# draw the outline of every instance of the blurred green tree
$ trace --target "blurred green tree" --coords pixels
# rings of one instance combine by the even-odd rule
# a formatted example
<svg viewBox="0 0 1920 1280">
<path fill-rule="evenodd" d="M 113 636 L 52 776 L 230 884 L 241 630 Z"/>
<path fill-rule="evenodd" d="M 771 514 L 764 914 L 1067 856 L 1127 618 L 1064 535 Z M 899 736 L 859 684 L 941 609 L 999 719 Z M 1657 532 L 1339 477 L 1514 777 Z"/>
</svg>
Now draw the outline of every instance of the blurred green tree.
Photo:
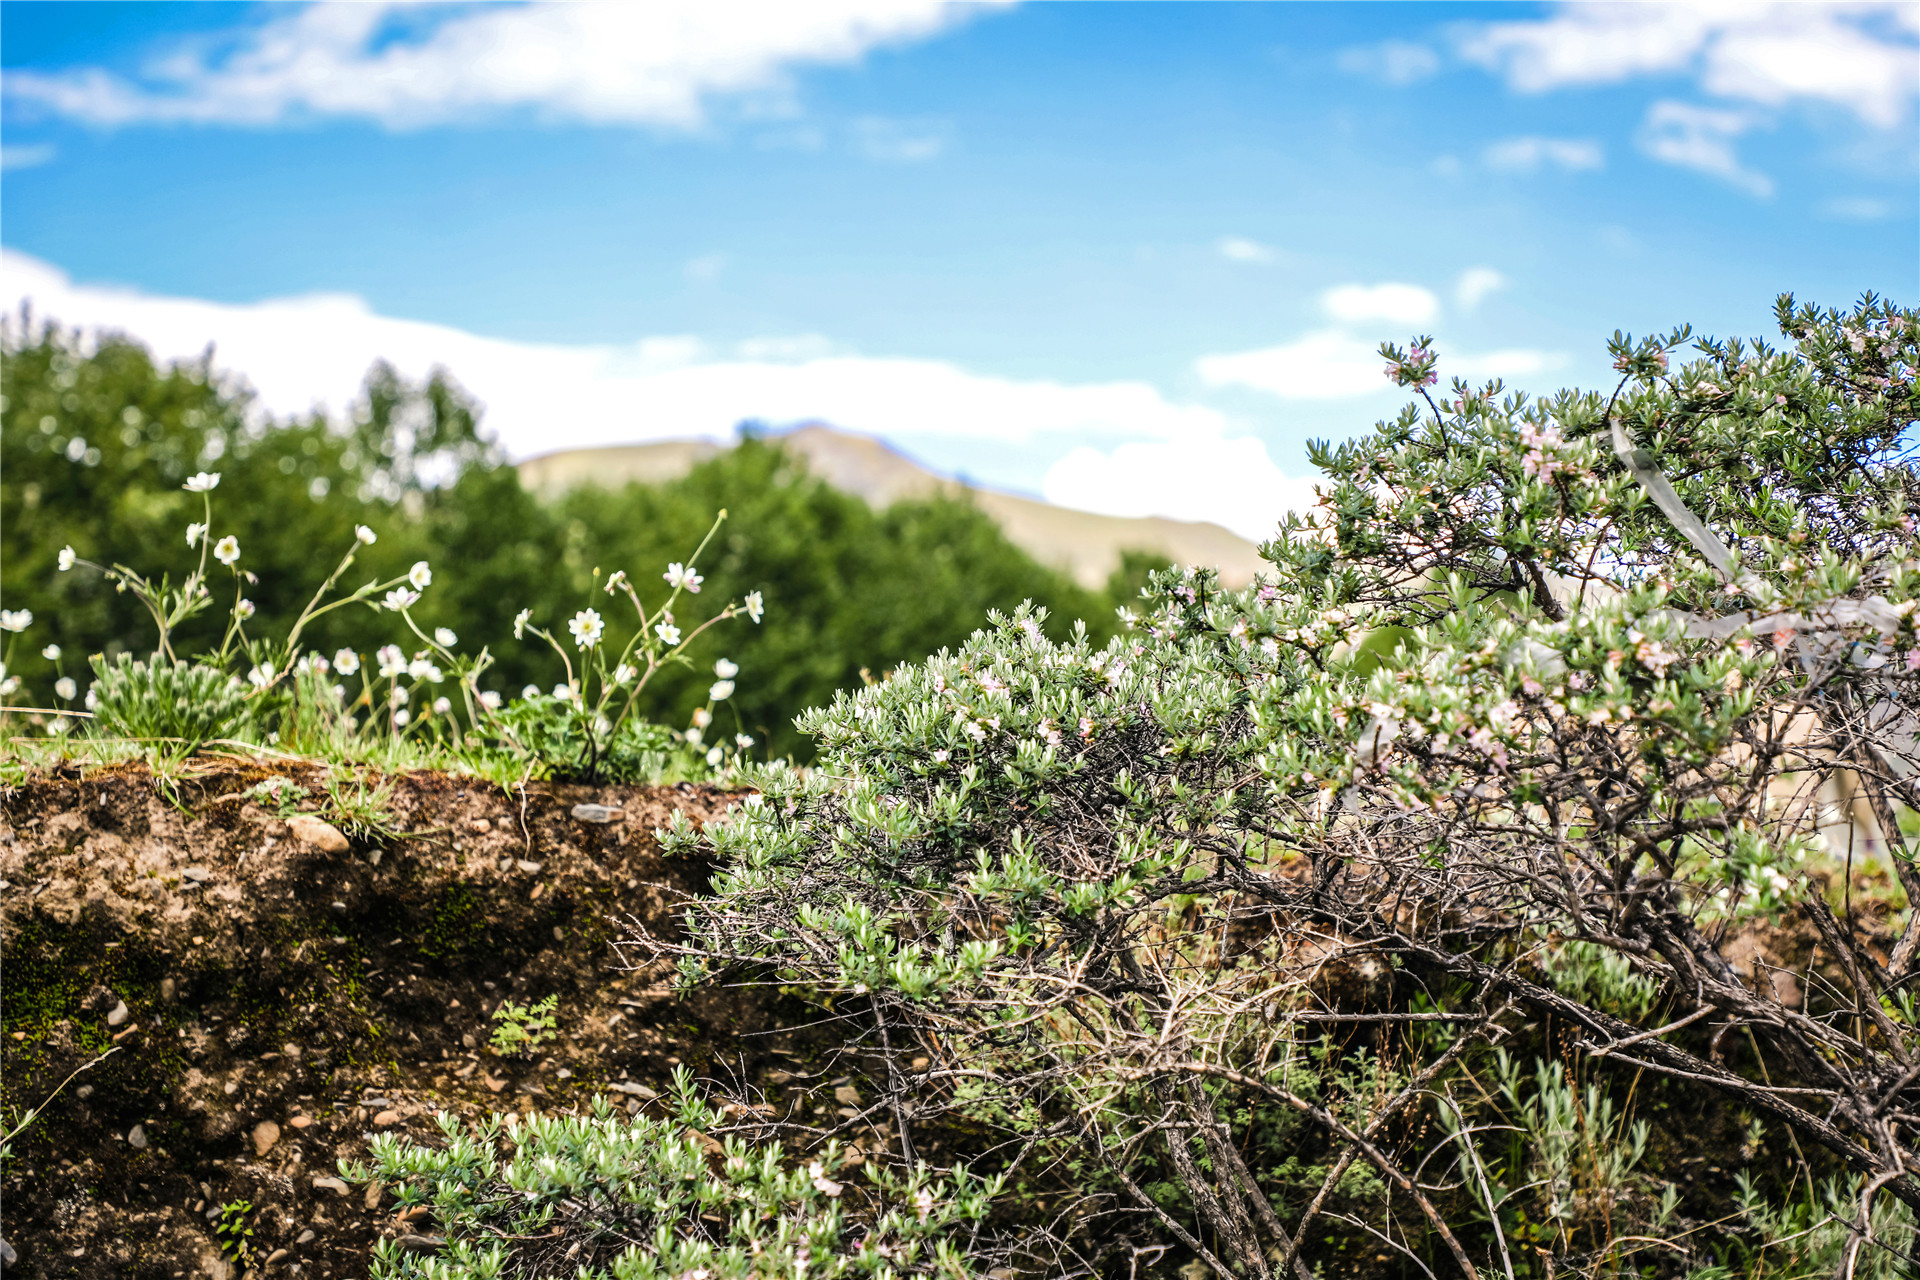
<svg viewBox="0 0 1920 1280">
<path fill-rule="evenodd" d="M 817 479 L 775 442 L 753 437 L 668 484 L 578 490 L 550 504 L 533 496 L 480 428 L 476 403 L 443 371 L 418 384 L 377 363 L 343 423 L 317 415 L 274 421 L 242 379 L 216 368 L 211 349 L 196 360 L 161 367 L 141 344 L 117 335 L 88 336 L 24 314 L 0 322 L 0 595 L 8 609 L 32 609 L 36 621 L 13 650 L 13 669 L 31 685 L 54 676 L 40 649 L 60 644 L 68 674 L 83 674 L 86 654 L 150 648 L 152 625 L 131 597 L 117 594 L 96 573 L 56 571 L 59 549 L 70 544 L 85 558 L 183 577 L 197 557 L 183 537 L 201 502 L 179 486 L 198 470 L 220 471 L 212 535 L 238 538 L 258 635 L 283 631 L 363 523 L 379 538 L 359 554 L 350 588 L 428 560 L 435 578 L 415 614 L 425 625 L 452 627 L 466 651 L 487 645 L 499 663 L 486 683 L 512 696 L 528 683 L 550 686 L 562 673 L 551 652 L 512 640 L 512 618 L 522 607 L 556 630 L 580 607 L 599 607 L 622 640 L 630 623 L 595 586 L 624 568 L 646 596 L 670 561 L 685 560 L 722 507 L 731 514 L 700 564 L 715 598 L 761 590 L 769 611 L 766 625 L 730 624 L 702 643 L 699 668 L 666 672 L 648 691 L 645 714 L 679 726 L 706 698 L 719 657 L 741 665 L 736 694 L 717 709 L 720 731 L 749 733 L 777 753 L 809 750 L 791 726 L 794 715 L 842 688 L 961 641 L 996 609 L 1030 599 L 1050 610 L 1049 630 L 1062 637 L 1082 618 L 1098 641 L 1112 634 L 1114 592 L 1132 596 L 1144 565 L 1131 558 L 1107 592 L 1090 592 L 1011 545 L 991 518 L 962 498 L 899 503 L 881 512 Z M 322 654 L 409 641 L 393 615 L 355 608 L 327 615 L 308 631 L 305 643 Z M 204 648 L 224 607 L 189 623 L 178 638 L 187 651 Z"/>
</svg>

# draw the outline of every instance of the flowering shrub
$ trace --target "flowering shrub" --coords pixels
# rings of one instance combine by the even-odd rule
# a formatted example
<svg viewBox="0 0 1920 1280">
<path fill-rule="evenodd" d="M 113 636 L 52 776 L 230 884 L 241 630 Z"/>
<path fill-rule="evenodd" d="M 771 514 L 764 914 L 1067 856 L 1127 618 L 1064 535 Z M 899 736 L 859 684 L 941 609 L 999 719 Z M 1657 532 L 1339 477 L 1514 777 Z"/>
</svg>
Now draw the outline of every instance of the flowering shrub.
<svg viewBox="0 0 1920 1280">
<path fill-rule="evenodd" d="M 1920 481 L 1904 450 L 1919 419 L 1920 314 L 1869 297 L 1848 313 L 1779 304 L 1789 348 L 1701 341 L 1683 365 L 1685 331 L 1611 346 L 1622 379 L 1612 392 L 1531 399 L 1494 383 L 1437 394 L 1439 354 L 1428 341 L 1382 353 L 1415 404 L 1365 437 L 1313 453 L 1328 475 L 1317 506 L 1263 548 L 1274 572 L 1248 592 L 1224 592 L 1207 570 L 1156 576 L 1130 633 L 1105 646 L 1050 640 L 1028 610 L 807 716 L 820 768 L 756 770 L 762 794 L 701 833 L 677 824 L 662 839 L 720 860 L 712 895 L 692 903 L 686 941 L 636 936 L 641 955 L 678 964 L 684 983 L 755 969 L 875 1030 L 860 1045 L 903 1128 L 963 1124 L 1077 1165 L 1083 1216 L 1130 1214 L 1223 1276 L 1307 1275 L 1336 1229 L 1461 1274 L 1604 1274 L 1762 1256 L 1773 1242 L 1732 1236 L 1714 1199 L 1647 1163 L 1623 1101 L 1642 1077 L 1683 1087 L 1758 1125 L 1749 1151 L 1849 1180 L 1857 1209 L 1852 1251 L 1914 1248 L 1920 1039 L 1906 986 L 1920 969 L 1920 876 L 1902 822 L 1920 811 L 1920 561 L 1910 512 Z M 1803 981 L 1774 981 L 1756 949 L 1771 928 L 1817 940 Z M 1870 868 L 1899 886 L 1885 913 L 1858 910 L 1855 875 Z M 1053 1239 L 1060 1258 L 1116 1246 L 1086 1226 Z M 1524 1039 L 1554 1065 L 1523 1072 L 1499 1051 Z M 1511 1125 L 1540 1136 L 1516 1150 L 1493 1135 Z"/>
<path fill-rule="evenodd" d="M 428 1206 L 439 1234 L 431 1253 L 414 1255 L 388 1239 L 375 1247 L 374 1280 L 484 1280 L 512 1276 L 565 1276 L 585 1280 L 801 1280 L 807 1277 L 964 1277 L 972 1274 L 958 1243 L 985 1215 L 998 1183 L 957 1172 L 947 1179 L 917 1169 L 902 1177 L 867 1166 L 867 1188 L 852 1186 L 837 1145 L 798 1169 L 788 1166 L 779 1148 L 705 1138 L 701 1132 L 723 1122 L 724 1113 L 704 1104 L 683 1067 L 672 1081 L 671 1118 L 617 1117 L 601 1098 L 590 1114 L 494 1118 L 469 1129 L 445 1113 L 438 1120 L 444 1146 L 432 1148 L 393 1134 L 376 1134 L 367 1166 L 341 1165 L 349 1180 L 377 1180 L 395 1188 L 401 1209 Z"/>
</svg>

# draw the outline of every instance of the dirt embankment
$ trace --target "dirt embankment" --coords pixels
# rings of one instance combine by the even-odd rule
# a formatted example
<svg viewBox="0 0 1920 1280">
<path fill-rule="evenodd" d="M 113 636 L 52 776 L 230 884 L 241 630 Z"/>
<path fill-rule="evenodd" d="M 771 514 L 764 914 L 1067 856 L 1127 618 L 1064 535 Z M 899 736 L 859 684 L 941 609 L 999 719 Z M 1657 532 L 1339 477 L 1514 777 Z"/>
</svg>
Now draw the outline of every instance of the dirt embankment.
<svg viewBox="0 0 1920 1280">
<path fill-rule="evenodd" d="M 8 1131 L 81 1065 L 113 1052 L 74 1078 L 15 1139 L 0 1183 L 11 1280 L 271 1276 L 364 1277 L 375 1238 L 406 1233 L 388 1197 L 337 1181 L 337 1160 L 362 1158 L 376 1132 L 432 1133 L 434 1112 L 549 1111 L 605 1096 L 626 1109 L 643 1107 L 680 1061 L 702 1071 L 777 1067 L 795 1046 L 782 1036 L 746 1036 L 765 1020 L 745 998 L 722 990 L 676 1000 L 658 975 L 623 971 L 612 943 L 618 916 L 669 929 L 673 894 L 703 888 L 707 867 L 663 860 L 651 833 L 677 810 L 702 823 L 734 798 L 704 787 L 530 787 L 523 796 L 474 779 L 427 773 L 380 779 L 372 800 L 396 835 L 356 829 L 317 770 L 227 760 L 163 784 L 138 767 L 40 777 L 6 792 L 0 835 L 0 942 L 5 945 L 0 1087 Z M 501 1057 L 487 1048 L 501 1001 L 531 1003 L 556 995 L 557 1038 L 532 1055 Z"/>
</svg>

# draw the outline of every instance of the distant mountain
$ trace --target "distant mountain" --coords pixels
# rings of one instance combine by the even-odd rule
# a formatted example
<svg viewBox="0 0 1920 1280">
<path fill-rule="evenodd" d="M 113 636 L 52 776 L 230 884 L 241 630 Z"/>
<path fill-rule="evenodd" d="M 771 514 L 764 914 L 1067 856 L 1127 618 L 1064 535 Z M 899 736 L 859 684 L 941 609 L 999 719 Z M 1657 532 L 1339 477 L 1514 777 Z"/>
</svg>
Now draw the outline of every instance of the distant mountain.
<svg viewBox="0 0 1920 1280">
<path fill-rule="evenodd" d="M 1127 518 L 1083 512 L 1008 493 L 969 486 L 931 471 L 878 439 L 810 423 L 779 434 L 776 439 L 806 460 L 813 473 L 832 485 L 878 506 L 939 493 L 966 495 L 999 523 L 1009 539 L 1040 561 L 1065 571 L 1088 588 L 1102 587 L 1128 550 L 1154 553 L 1183 564 L 1215 565 L 1228 585 L 1245 585 L 1261 566 L 1255 545 L 1216 524 L 1151 517 Z M 552 497 L 579 486 L 617 487 L 632 482 L 652 484 L 674 479 L 728 447 L 707 441 L 681 440 L 646 444 L 562 451 L 534 457 L 518 465 L 522 481 L 533 491 Z"/>
</svg>

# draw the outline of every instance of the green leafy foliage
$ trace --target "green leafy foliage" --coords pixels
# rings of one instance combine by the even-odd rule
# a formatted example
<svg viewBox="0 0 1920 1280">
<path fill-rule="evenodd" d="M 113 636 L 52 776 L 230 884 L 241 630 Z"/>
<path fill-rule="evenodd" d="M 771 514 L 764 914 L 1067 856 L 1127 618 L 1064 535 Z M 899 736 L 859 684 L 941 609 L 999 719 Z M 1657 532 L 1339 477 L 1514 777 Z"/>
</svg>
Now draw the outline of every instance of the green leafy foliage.
<svg viewBox="0 0 1920 1280">
<path fill-rule="evenodd" d="M 529 1006 L 505 998 L 491 1016 L 498 1024 L 489 1039 L 489 1047 L 495 1054 L 503 1056 L 532 1054 L 541 1046 L 557 1038 L 556 997 L 551 995 Z"/>
<path fill-rule="evenodd" d="M 396 1188 L 401 1207 L 428 1206 L 443 1242 L 433 1254 L 416 1256 L 385 1240 L 375 1250 L 372 1273 L 376 1280 L 491 1280 L 508 1276 L 563 1275 L 584 1280 L 665 1280 L 693 1275 L 719 1280 L 801 1280 L 805 1277 L 963 1277 L 973 1274 L 963 1254 L 963 1238 L 985 1215 L 998 1184 L 957 1173 L 945 1179 L 917 1169 L 902 1177 L 869 1168 L 866 1189 L 843 1182 L 845 1156 L 835 1143 L 803 1167 L 791 1168 L 779 1147 L 706 1139 L 700 1132 L 724 1121 L 722 1112 L 704 1106 L 685 1068 L 675 1072 L 671 1118 L 618 1117 L 599 1099 L 591 1114 L 495 1118 L 468 1128 L 449 1114 L 438 1117 L 442 1145 L 432 1148 L 389 1133 L 375 1136 L 368 1165 L 341 1167 L 353 1181 L 378 1180 Z"/>
</svg>

